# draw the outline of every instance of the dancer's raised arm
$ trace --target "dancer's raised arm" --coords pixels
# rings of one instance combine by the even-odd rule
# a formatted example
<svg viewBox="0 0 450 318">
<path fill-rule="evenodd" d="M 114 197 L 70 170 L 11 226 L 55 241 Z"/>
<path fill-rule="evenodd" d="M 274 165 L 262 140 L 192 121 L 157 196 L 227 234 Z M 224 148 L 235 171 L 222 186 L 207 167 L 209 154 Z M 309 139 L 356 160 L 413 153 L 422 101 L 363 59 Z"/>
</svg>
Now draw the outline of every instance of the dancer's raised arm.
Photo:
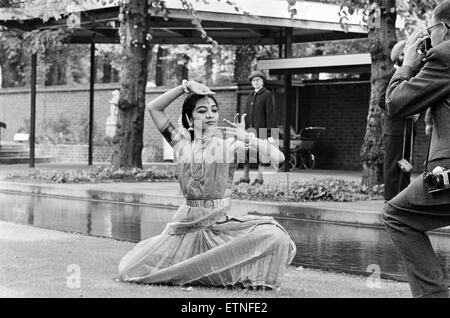
<svg viewBox="0 0 450 318">
<path fill-rule="evenodd" d="M 175 128 L 167 116 L 164 111 L 169 105 L 179 97 L 185 93 L 201 95 L 214 94 L 208 87 L 200 83 L 193 81 L 189 81 L 183 80 L 181 85 L 171 89 L 156 98 L 147 104 L 147 108 L 157 128 L 163 135 L 169 143 L 171 142 L 170 137 L 170 131 Z"/>
<path fill-rule="evenodd" d="M 183 85 L 176 86 L 178 87 L 173 88 L 159 96 L 147 104 L 147 108 L 150 114 L 155 125 L 159 131 L 162 131 L 170 120 L 164 111 L 168 106 L 180 96 L 184 94 L 185 92 Z M 188 86 L 185 83 L 184 86 Z"/>
</svg>

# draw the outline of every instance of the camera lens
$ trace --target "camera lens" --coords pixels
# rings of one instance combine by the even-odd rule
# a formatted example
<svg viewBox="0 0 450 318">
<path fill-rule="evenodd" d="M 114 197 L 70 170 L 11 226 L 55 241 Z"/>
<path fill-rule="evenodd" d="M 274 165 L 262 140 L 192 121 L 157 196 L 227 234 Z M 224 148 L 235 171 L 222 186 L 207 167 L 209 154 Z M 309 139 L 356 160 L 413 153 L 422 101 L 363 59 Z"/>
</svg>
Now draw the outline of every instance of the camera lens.
<svg viewBox="0 0 450 318">
<path fill-rule="evenodd" d="M 417 52 L 420 54 L 424 55 L 430 50 L 432 46 L 431 45 L 431 38 L 427 37 L 426 38 L 422 40 L 422 41 L 417 48 Z"/>
<path fill-rule="evenodd" d="M 443 176 L 441 175 L 436 175 L 431 173 L 424 175 L 424 184 L 429 190 L 433 190 L 437 189 L 442 188 L 444 184 L 443 181 Z"/>
</svg>

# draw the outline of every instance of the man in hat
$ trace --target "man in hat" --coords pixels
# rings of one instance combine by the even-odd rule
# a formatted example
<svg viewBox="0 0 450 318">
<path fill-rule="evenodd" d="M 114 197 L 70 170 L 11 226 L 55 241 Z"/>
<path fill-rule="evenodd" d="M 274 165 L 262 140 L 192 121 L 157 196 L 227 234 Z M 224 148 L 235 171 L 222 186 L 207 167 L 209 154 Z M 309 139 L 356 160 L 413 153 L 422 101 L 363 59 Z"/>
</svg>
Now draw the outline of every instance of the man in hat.
<svg viewBox="0 0 450 318">
<path fill-rule="evenodd" d="M 249 78 L 250 81 L 254 90 L 249 97 L 246 104 L 246 108 L 245 127 L 254 131 L 258 138 L 266 138 L 271 140 L 271 128 L 275 128 L 275 117 L 274 102 L 272 93 L 264 87 L 265 75 L 262 71 L 257 70 L 252 72 Z M 258 176 L 254 180 L 252 184 L 263 184 L 263 173 L 264 169 L 258 157 L 257 159 L 258 163 Z M 244 164 L 244 176 L 237 183 L 243 182 L 250 183 L 249 172 L 249 163 L 247 160 Z"/>
<path fill-rule="evenodd" d="M 409 185 L 410 181 L 410 172 L 406 172 L 402 171 L 397 162 L 403 158 L 409 161 L 411 150 L 411 139 L 415 133 L 412 134 L 414 119 L 410 118 L 392 118 L 385 112 L 383 129 L 383 133 L 385 137 L 385 151 L 383 173 L 384 171 L 384 198 L 386 202 L 394 197 Z M 391 78 L 395 70 L 402 66 L 404 54 L 405 41 L 400 41 L 392 48 L 390 58 L 394 64 L 394 68 L 389 76 Z M 388 80 L 381 95 L 381 99 L 379 104 L 382 109 L 386 110 L 385 99 L 385 93 L 387 86 Z"/>
</svg>

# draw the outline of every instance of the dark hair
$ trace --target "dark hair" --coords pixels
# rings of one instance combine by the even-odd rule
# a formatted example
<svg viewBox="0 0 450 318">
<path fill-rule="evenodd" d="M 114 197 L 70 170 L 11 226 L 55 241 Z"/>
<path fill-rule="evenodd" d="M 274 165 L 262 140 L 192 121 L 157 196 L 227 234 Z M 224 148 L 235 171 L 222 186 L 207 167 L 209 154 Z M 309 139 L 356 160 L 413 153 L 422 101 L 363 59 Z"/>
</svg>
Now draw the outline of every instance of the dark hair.
<svg viewBox="0 0 450 318">
<path fill-rule="evenodd" d="M 182 110 L 182 123 L 183 127 L 187 129 L 189 128 L 189 124 L 186 118 L 186 114 L 191 121 L 192 119 L 192 112 L 194 111 L 197 101 L 203 98 L 208 97 L 212 99 L 218 107 L 219 106 L 216 100 L 213 95 L 205 95 L 191 94 L 187 96 L 183 103 Z M 192 141 L 194 138 L 194 134 L 192 130 L 190 133 L 191 137 Z"/>
<path fill-rule="evenodd" d="M 437 21 L 443 21 L 447 23 L 450 23 L 450 0 L 446 0 L 437 6 L 433 11 L 433 15 Z"/>
</svg>

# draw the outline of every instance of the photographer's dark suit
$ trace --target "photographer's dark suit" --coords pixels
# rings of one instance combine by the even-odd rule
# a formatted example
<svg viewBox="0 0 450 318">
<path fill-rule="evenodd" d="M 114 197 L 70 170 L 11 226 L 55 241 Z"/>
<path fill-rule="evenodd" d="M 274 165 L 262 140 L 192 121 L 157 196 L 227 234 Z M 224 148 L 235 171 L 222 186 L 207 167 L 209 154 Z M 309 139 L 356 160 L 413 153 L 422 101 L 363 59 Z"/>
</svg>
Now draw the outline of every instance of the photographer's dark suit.
<svg viewBox="0 0 450 318">
<path fill-rule="evenodd" d="M 414 297 L 448 297 L 448 287 L 444 281 L 445 273 L 435 253 L 425 232 L 438 228 L 450 225 L 450 190 L 446 190 L 432 194 L 428 193 L 423 184 L 423 177 L 419 176 L 404 190 L 385 205 L 382 216 L 385 225 L 404 261 L 409 279 L 412 293 Z M 429 172 L 438 165 L 450 170 L 450 41 L 445 41 L 428 52 L 424 65 L 418 74 L 414 76 L 414 71 L 408 66 L 403 66 L 397 70 L 391 80 L 386 93 L 386 105 L 391 118 L 404 118 L 424 111 L 430 106 L 434 124 L 430 152 Z"/>
<path fill-rule="evenodd" d="M 384 199 L 387 201 L 391 199 L 408 186 L 410 182 L 410 173 L 403 172 L 398 165 L 397 162 L 403 158 L 403 147 L 405 146 L 404 158 L 408 159 L 409 161 L 411 149 L 411 134 L 413 122 L 413 119 L 397 118 L 392 118 L 385 110 L 383 129 L 383 133 L 385 136 L 385 151 L 383 171 L 384 177 Z M 385 93 L 382 93 L 379 105 L 382 109 L 386 110 L 385 97 Z M 385 92 L 387 84 L 381 91 Z M 389 78 L 391 78 L 394 72 L 392 72 Z M 405 133 L 405 123 L 406 125 L 406 136 Z"/>
</svg>

